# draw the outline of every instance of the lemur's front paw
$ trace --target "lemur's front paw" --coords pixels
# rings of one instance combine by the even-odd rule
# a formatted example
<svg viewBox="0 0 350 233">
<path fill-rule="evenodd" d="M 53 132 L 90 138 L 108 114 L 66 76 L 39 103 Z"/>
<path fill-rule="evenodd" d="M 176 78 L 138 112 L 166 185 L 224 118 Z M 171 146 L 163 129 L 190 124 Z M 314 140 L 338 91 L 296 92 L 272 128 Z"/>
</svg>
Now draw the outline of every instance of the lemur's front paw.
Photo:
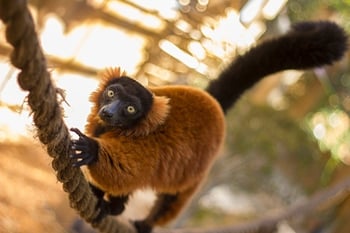
<svg viewBox="0 0 350 233">
<path fill-rule="evenodd" d="M 98 143 L 84 134 L 78 129 L 76 128 L 72 128 L 71 131 L 75 133 L 79 136 L 79 138 L 71 141 L 71 145 L 70 146 L 71 152 L 70 156 L 73 160 L 73 164 L 71 164 L 75 167 L 79 167 L 85 165 L 89 165 L 96 161 L 97 160 L 98 152 Z"/>
</svg>

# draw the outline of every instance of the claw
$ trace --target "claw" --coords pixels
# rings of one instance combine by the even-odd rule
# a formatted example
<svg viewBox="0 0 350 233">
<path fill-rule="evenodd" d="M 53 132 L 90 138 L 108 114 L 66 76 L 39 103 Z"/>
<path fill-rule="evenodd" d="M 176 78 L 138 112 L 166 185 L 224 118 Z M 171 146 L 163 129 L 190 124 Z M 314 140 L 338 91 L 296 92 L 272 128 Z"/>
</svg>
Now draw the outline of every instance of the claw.
<svg viewBox="0 0 350 233">
<path fill-rule="evenodd" d="M 76 151 L 85 151 L 89 150 L 89 147 L 86 145 L 78 144 L 74 144 L 71 146 L 71 150 L 72 149 Z M 86 143 L 85 141 L 84 143 Z"/>
<path fill-rule="evenodd" d="M 72 165 L 74 167 L 80 167 L 84 165 L 87 165 L 84 160 L 78 160 L 80 161 L 73 162 Z"/>
<path fill-rule="evenodd" d="M 87 137 L 77 128 L 72 128 L 69 130 L 75 133 L 80 137 Z"/>
<path fill-rule="evenodd" d="M 96 160 L 98 152 L 98 145 L 96 141 L 90 138 L 81 132 L 78 128 L 74 128 L 69 129 L 80 137 L 77 139 L 73 139 L 71 142 L 70 150 L 71 148 L 71 153 L 69 157 L 73 160 L 72 165 L 74 167 L 79 167 L 84 165 L 88 165 L 92 163 Z"/>
</svg>

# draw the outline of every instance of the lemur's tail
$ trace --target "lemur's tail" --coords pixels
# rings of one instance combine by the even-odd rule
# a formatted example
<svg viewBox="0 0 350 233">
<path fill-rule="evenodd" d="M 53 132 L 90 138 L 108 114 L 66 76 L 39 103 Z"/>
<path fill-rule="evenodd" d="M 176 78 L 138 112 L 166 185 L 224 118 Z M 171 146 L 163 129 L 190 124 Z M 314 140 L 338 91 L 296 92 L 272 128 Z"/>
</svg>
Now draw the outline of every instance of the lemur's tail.
<svg viewBox="0 0 350 233">
<path fill-rule="evenodd" d="M 217 79 L 211 82 L 207 88 L 208 92 L 217 99 L 225 112 L 230 108 L 243 92 L 251 87 L 265 76 L 282 70 L 293 69 L 305 69 L 330 64 L 342 58 L 347 48 L 347 36 L 343 29 L 338 26 L 334 23 L 326 21 L 318 22 L 304 22 L 294 25 L 288 33 L 279 37 L 264 42 L 252 49 L 242 56 L 239 57 L 223 71 Z"/>
</svg>

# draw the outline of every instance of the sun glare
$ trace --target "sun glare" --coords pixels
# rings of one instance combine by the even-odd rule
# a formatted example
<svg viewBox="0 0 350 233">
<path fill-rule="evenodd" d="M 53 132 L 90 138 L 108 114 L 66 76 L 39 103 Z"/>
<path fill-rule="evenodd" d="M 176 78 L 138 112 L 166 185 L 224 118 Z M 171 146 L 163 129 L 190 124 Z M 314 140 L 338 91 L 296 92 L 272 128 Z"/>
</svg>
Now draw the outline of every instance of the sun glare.
<svg viewBox="0 0 350 233">
<path fill-rule="evenodd" d="M 124 32 L 108 26 L 100 25 L 94 25 L 91 33 L 84 43 L 84 45 L 76 55 L 75 59 L 84 65 L 101 69 L 112 66 L 120 66 L 129 73 L 135 73 L 138 66 L 144 55 L 143 50 L 146 44 L 146 40 L 138 36 L 129 35 Z"/>
</svg>

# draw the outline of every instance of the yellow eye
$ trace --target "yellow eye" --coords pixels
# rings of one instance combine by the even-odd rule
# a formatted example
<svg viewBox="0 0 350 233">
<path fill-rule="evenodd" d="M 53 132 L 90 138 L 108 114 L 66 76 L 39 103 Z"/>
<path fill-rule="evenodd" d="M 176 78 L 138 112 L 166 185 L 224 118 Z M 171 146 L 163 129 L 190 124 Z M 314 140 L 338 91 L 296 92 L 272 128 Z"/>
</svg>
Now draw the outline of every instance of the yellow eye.
<svg viewBox="0 0 350 233">
<path fill-rule="evenodd" d="M 130 105 L 128 106 L 127 107 L 127 112 L 130 114 L 132 114 L 136 112 L 136 110 L 134 106 Z"/>
<path fill-rule="evenodd" d="M 107 92 L 107 96 L 110 98 L 114 97 L 114 93 L 115 94 L 113 90 L 108 90 Z"/>
</svg>

